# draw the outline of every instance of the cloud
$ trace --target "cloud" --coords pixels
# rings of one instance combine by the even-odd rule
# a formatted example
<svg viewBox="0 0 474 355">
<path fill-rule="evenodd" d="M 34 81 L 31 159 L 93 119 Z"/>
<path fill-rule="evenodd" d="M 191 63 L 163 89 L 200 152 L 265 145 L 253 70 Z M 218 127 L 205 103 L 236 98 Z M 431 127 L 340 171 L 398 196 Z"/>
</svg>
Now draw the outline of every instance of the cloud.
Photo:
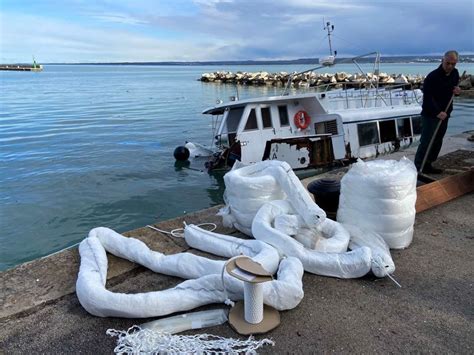
<svg viewBox="0 0 474 355">
<path fill-rule="evenodd" d="M 33 8 L 13 8 L 12 2 L 1 10 L 1 60 L 37 56 L 39 60 L 56 62 L 69 61 L 161 61 L 208 60 L 287 59 L 328 55 L 326 33 L 323 29 L 323 19 L 334 24 L 333 46 L 341 55 L 355 55 L 376 50 L 385 55 L 443 53 L 446 49 L 455 48 L 462 52 L 474 53 L 472 17 L 474 2 L 469 0 L 447 2 L 438 0 L 388 0 L 384 1 L 364 0 L 353 1 L 331 0 L 236 0 L 152 1 L 98 0 L 94 1 L 52 2 L 45 0 Z"/>
<path fill-rule="evenodd" d="M 40 62 L 96 62 L 149 61 L 166 61 L 171 59 L 179 61 L 202 60 L 206 59 L 200 46 L 191 40 L 176 41 L 156 38 L 122 30 L 105 31 L 60 21 L 54 21 L 38 17 L 20 15 L 22 16 L 0 16 L 0 21 L 12 29 L 7 36 L 2 36 L 1 47 L 1 62 L 28 62 L 33 54 Z"/>
<path fill-rule="evenodd" d="M 114 14 L 108 13 L 110 14 L 102 14 L 104 15 L 97 14 L 93 14 L 90 16 L 101 21 L 108 22 L 125 24 L 132 25 L 146 24 L 149 22 L 139 19 L 138 19 L 128 15 L 118 14 Z"/>
</svg>

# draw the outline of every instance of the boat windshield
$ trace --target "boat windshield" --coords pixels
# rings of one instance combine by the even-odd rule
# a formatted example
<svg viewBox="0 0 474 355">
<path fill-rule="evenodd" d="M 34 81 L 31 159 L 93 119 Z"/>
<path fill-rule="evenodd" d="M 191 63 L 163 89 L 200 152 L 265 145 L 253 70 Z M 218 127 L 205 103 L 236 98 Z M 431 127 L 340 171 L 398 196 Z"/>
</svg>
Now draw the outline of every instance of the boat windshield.
<svg viewBox="0 0 474 355">
<path fill-rule="evenodd" d="M 239 107 L 235 108 L 231 108 L 227 116 L 226 123 L 226 127 L 223 129 L 227 128 L 227 132 L 229 133 L 233 133 L 237 132 L 238 127 L 244 110 L 244 107 Z"/>
</svg>

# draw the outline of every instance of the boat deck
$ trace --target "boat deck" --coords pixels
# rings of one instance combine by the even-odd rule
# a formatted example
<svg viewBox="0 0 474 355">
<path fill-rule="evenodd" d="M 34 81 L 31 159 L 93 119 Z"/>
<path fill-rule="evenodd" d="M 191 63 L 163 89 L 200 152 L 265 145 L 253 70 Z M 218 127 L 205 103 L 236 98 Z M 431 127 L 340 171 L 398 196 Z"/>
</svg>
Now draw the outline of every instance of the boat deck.
<svg viewBox="0 0 474 355">
<path fill-rule="evenodd" d="M 428 352 L 445 353 L 472 353 L 474 349 L 473 300 L 474 261 L 472 257 L 474 230 L 472 215 L 474 208 L 474 194 L 471 193 L 417 215 L 413 243 L 405 250 L 391 251 L 397 269 L 393 275 L 403 287 L 399 289 L 389 278 L 379 279 L 369 275 L 358 279 L 344 280 L 305 273 L 303 280 L 305 296 L 298 308 L 281 313 L 281 325 L 272 331 L 256 338 L 273 338 L 275 346 L 258 349 L 260 353 L 311 353 L 315 352 L 362 353 Z M 81 306 L 74 292 L 74 288 L 80 261 L 78 251 L 74 248 L 0 273 L 0 353 L 111 353 L 117 340 L 104 334 L 108 328 L 124 330 L 133 325 L 143 323 L 149 319 L 100 318 L 89 315 Z M 143 292 L 170 288 L 182 280 L 177 278 L 156 274 L 138 265 L 110 256 L 107 288 L 116 292 Z M 442 166 L 454 172 L 471 169 L 474 164 L 474 147 L 464 136 L 446 139 L 444 156 L 439 159 Z M 182 239 L 176 239 L 144 227 L 123 234 L 143 240 L 153 249 L 169 254 L 190 250 Z M 237 235 L 235 231 L 223 227 L 215 213 L 219 207 L 215 207 L 154 225 L 165 231 L 181 227 L 184 220 L 188 223 L 213 222 L 218 224 L 217 232 Z M 208 333 L 228 337 L 240 337 L 227 324 L 219 326 L 185 333 L 188 334 Z M 327 173 L 331 176 L 342 176 L 343 170 Z M 399 153 L 411 156 L 413 152 Z"/>
</svg>

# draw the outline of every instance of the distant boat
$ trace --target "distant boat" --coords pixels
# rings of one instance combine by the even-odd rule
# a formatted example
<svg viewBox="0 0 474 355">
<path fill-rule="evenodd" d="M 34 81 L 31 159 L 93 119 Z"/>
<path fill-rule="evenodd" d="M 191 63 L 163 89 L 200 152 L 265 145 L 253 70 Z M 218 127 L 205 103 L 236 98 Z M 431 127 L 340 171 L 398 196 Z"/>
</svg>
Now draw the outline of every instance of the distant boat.
<svg viewBox="0 0 474 355">
<path fill-rule="evenodd" d="M 334 25 L 331 25 L 330 22 L 327 22 L 324 28 L 327 32 L 328 34 L 329 48 L 330 55 L 328 56 L 323 57 L 319 59 L 319 64 L 323 66 L 330 66 L 334 65 L 337 53 L 337 51 L 333 52 L 332 48 L 331 39 L 331 34 L 333 30 L 334 32 Z"/>
<path fill-rule="evenodd" d="M 335 57 L 336 56 L 333 55 L 329 56 L 323 57 L 319 59 L 319 64 L 325 66 L 330 66 L 334 65 L 335 61 Z"/>
<path fill-rule="evenodd" d="M 0 64 L 0 70 L 15 71 L 31 71 L 38 72 L 43 70 L 43 66 L 39 64 L 38 65 L 33 57 L 33 64 Z"/>
</svg>

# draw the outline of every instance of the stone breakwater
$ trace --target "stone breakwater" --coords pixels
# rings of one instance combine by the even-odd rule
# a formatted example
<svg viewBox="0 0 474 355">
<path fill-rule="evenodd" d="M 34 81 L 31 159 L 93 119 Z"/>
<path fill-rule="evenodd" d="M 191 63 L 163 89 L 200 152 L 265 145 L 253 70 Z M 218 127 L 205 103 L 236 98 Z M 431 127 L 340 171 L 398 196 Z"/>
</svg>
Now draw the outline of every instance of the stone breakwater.
<svg viewBox="0 0 474 355">
<path fill-rule="evenodd" d="M 348 86 L 356 87 L 363 86 L 371 83 L 374 84 L 378 83 L 382 85 L 411 85 L 415 87 L 419 87 L 425 78 L 419 75 L 388 74 L 384 73 L 377 74 L 369 73 L 365 76 L 361 74 L 350 74 L 343 72 L 339 72 L 334 74 L 309 72 L 301 74 L 283 72 L 269 73 L 264 71 L 258 72 L 236 72 L 219 71 L 211 73 L 203 73 L 199 80 L 203 82 L 221 83 L 243 85 L 256 85 L 285 86 L 292 75 L 292 87 L 312 87 L 322 85 L 329 85 L 337 87 Z"/>
<path fill-rule="evenodd" d="M 361 74 L 350 74 L 343 72 L 339 72 L 334 74 L 309 72 L 302 74 L 282 72 L 270 73 L 264 71 L 258 72 L 240 72 L 219 71 L 210 73 L 203 73 L 198 80 L 203 82 L 232 84 L 241 85 L 254 85 L 285 86 L 292 75 L 293 77 L 291 87 L 311 87 L 323 85 L 328 85 L 336 87 L 363 87 L 369 84 L 390 85 L 410 86 L 414 88 L 419 88 L 422 84 L 425 77 L 421 75 L 415 75 L 393 74 L 381 73 L 377 75 L 369 73 L 365 76 Z M 460 87 L 464 90 L 471 90 L 474 86 L 474 76 L 464 72 L 461 77 Z"/>
</svg>

